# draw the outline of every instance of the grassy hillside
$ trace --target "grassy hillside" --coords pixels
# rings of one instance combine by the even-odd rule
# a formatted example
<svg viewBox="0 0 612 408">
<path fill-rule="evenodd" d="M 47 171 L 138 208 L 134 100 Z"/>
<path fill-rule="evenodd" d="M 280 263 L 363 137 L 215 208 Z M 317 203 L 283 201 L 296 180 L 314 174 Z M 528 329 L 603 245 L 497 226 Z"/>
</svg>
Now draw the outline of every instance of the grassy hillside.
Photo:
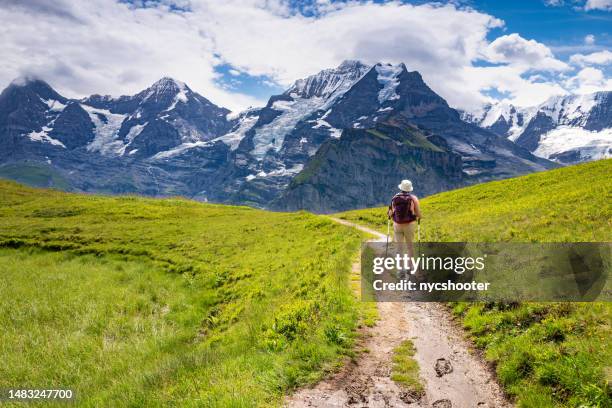
<svg viewBox="0 0 612 408">
<path fill-rule="evenodd" d="M 535 242 L 610 241 L 612 237 L 612 186 L 612 160 L 603 160 L 500 181 L 491 182 L 434 195 L 421 200 L 423 213 L 422 239 L 432 241 L 470 241 L 477 242 L 500 241 Z M 386 208 L 373 208 L 337 214 L 341 218 L 367 225 L 386 233 Z M 413 180 L 418 195 L 419 180 Z"/>
<path fill-rule="evenodd" d="M 350 262 L 358 248 L 361 237 L 356 231 L 307 213 L 273 213 L 241 207 L 199 204 L 188 200 L 89 196 L 26 188 L 11 182 L 0 181 L 0 368 L 0 389 L 11 387 L 73 387 L 81 406 L 248 406 L 277 405 L 287 389 L 319 378 L 325 369 L 350 352 L 354 330 L 359 321 L 358 308 L 348 286 Z"/>
<path fill-rule="evenodd" d="M 66 191 L 70 190 L 70 185 L 68 181 L 51 166 L 35 162 L 25 162 L 21 163 L 13 163 L 0 165 L 0 177 L 13 180 L 33 186 L 40 187 L 52 187 Z"/>
<path fill-rule="evenodd" d="M 454 310 L 488 359 L 495 363 L 499 378 L 509 393 L 515 396 L 519 407 L 612 407 L 612 306 L 608 303 L 582 303 L 546 304 L 526 303 L 522 304 L 456 304 Z M 605 160 L 497 182 L 493 182 L 435 195 L 422 200 L 422 235 L 426 241 L 500 241 L 535 242 L 612 241 L 612 160 Z M 339 217 L 386 231 L 386 207 L 341 213 Z"/>
</svg>

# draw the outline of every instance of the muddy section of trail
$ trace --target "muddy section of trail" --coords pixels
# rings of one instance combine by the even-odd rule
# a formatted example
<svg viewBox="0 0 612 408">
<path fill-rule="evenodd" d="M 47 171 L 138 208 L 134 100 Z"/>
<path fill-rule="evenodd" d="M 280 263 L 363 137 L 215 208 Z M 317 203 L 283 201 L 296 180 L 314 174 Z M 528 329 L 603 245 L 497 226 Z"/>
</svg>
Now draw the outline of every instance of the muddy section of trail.
<svg viewBox="0 0 612 408">
<path fill-rule="evenodd" d="M 286 399 L 285 406 L 298 408 L 309 407 L 409 407 L 464 408 L 511 407 L 495 378 L 494 373 L 473 349 L 465 338 L 463 330 L 455 324 L 450 314 L 443 305 L 432 303 L 404 302 L 378 302 L 379 320 L 373 328 L 365 328 L 360 346 L 364 351 L 353 361 L 348 362 L 341 370 L 310 388 L 301 389 Z M 390 378 L 393 354 L 393 350 L 405 340 L 411 340 L 416 348 L 415 359 L 419 366 L 419 375 L 425 390 L 425 396 L 417 396 L 405 391 Z M 369 228 L 343 220 L 333 219 L 341 224 L 353 227 L 375 236 L 377 241 L 384 241 L 386 236 Z M 353 272 L 360 272 L 360 265 L 357 261 L 353 266 Z"/>
<path fill-rule="evenodd" d="M 459 407 L 472 408 L 510 407 L 511 405 L 506 399 L 492 369 L 473 350 L 470 343 L 465 339 L 463 330 L 454 323 L 448 310 L 441 304 L 431 303 L 405 302 L 403 306 L 408 322 L 407 336 L 412 340 L 416 350 L 414 357 L 419 366 L 419 374 L 424 386 L 427 398 L 432 407 Z"/>
<path fill-rule="evenodd" d="M 403 333 L 407 332 L 407 321 L 403 316 L 402 305 L 398 303 L 379 304 L 379 312 L 388 318 L 381 318 L 375 327 L 367 330 L 361 346 L 367 351 L 360 354 L 355 361 L 347 363 L 340 371 L 329 378 L 318 383 L 314 388 L 302 389 L 292 396 L 285 402 L 287 407 L 391 407 L 416 406 L 407 404 L 402 400 L 410 397 L 390 378 L 393 350 L 405 339 Z"/>
</svg>

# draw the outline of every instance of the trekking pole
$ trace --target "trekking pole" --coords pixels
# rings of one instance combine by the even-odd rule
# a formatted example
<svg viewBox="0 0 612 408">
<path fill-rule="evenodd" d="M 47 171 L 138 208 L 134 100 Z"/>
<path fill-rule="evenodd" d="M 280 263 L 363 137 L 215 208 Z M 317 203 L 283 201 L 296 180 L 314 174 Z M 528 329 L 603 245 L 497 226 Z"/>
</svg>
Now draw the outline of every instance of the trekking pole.
<svg viewBox="0 0 612 408">
<path fill-rule="evenodd" d="M 387 257 L 389 241 L 390 229 L 390 217 L 388 217 L 387 227 L 386 244 L 385 254 L 385 258 Z"/>
<path fill-rule="evenodd" d="M 418 218 L 417 221 L 417 257 L 420 256 L 420 245 L 421 241 L 420 226 L 420 218 Z"/>
</svg>

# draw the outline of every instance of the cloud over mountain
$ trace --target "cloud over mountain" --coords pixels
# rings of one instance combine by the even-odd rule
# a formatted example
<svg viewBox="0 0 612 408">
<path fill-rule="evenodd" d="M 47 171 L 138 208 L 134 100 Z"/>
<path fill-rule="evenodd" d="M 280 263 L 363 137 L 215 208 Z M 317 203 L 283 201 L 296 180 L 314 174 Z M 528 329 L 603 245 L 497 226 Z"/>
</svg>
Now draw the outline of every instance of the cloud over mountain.
<svg viewBox="0 0 612 408">
<path fill-rule="evenodd" d="M 405 62 L 409 69 L 420 71 L 431 86 L 454 106 L 468 108 L 481 104 L 490 90 L 495 90 L 517 103 L 529 100 L 532 104 L 564 91 L 568 79 L 559 75 L 573 67 L 556 57 L 547 45 L 514 33 L 492 36 L 504 27 L 504 22 L 492 15 L 469 7 L 441 3 L 413 5 L 395 1 L 300 2 L 247 0 L 177 0 L 120 2 L 109 0 L 92 0 L 79 2 L 30 0 L 18 1 L 10 0 L 0 6 L 3 46 L 0 50 L 0 85 L 5 85 L 16 76 L 29 74 L 51 81 L 68 96 L 82 96 L 99 90 L 114 95 L 133 93 L 162 76 L 166 75 L 186 81 L 197 91 L 207 95 L 217 104 L 236 109 L 265 102 L 243 88 L 223 86 L 220 79 L 227 74 L 235 81 L 259 81 L 285 88 L 292 80 L 329 66 L 336 66 L 344 59 L 358 59 L 371 63 L 379 61 Z M 599 57 L 592 54 L 574 59 L 573 64 L 582 64 Z M 534 71 L 546 71 L 548 75 L 536 77 L 529 74 Z M 588 7 L 603 7 L 599 0 Z M 220 72 L 219 66 L 227 66 L 227 73 Z"/>
<path fill-rule="evenodd" d="M 515 33 L 499 37 L 489 44 L 487 50 L 487 54 L 489 61 L 507 63 L 522 67 L 527 70 L 548 70 L 557 71 L 570 69 L 567 64 L 555 58 L 549 48 L 542 44 L 534 40 L 526 40 L 518 34 Z"/>
</svg>

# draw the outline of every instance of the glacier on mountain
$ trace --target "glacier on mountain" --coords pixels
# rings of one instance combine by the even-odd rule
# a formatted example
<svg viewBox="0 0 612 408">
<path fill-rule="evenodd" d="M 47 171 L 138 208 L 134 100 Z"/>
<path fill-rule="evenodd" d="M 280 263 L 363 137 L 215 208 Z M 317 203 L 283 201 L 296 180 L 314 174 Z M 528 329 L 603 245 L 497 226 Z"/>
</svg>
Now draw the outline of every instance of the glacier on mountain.
<svg viewBox="0 0 612 408">
<path fill-rule="evenodd" d="M 251 153 L 257 160 L 261 160 L 271 148 L 278 152 L 283 144 L 285 136 L 301 121 L 316 111 L 327 111 L 320 120 L 324 120 L 331 106 L 368 72 L 371 67 L 358 61 L 345 61 L 336 68 L 327 69 L 306 78 L 298 80 L 283 94 L 284 98 L 273 102 L 271 108 L 281 113 L 269 123 L 257 128 L 253 140 L 253 148 Z M 326 122 L 319 122 L 313 126 L 319 127 L 329 125 L 330 136 L 337 137 L 339 131 Z"/>
<path fill-rule="evenodd" d="M 238 148 L 239 145 L 242 140 L 247 132 L 256 124 L 259 117 L 258 115 L 243 115 L 239 114 L 229 115 L 227 116 L 228 120 L 238 120 L 238 124 L 234 126 L 234 128 L 227 133 L 212 140 L 215 141 L 220 141 L 224 143 L 229 146 L 232 151 Z"/>
<path fill-rule="evenodd" d="M 87 151 L 98 152 L 103 155 L 120 155 L 124 152 L 125 148 L 123 141 L 117 139 L 121 126 L 127 115 L 123 114 L 111 113 L 110 110 L 94 108 L 85 104 L 80 105 L 88 114 L 95 127 L 94 132 L 95 138 L 87 146 Z"/>
<path fill-rule="evenodd" d="M 127 143 L 117 150 L 117 155 L 124 155 L 126 150 L 137 136 L 141 133 L 144 128 L 148 123 L 147 121 L 143 124 L 139 124 L 132 126 L 125 137 Z M 129 152 L 129 155 L 133 155 L 139 149 L 134 149 Z"/>
<path fill-rule="evenodd" d="M 291 101 L 275 101 L 272 106 L 273 109 L 282 113 L 273 120 L 273 121 L 256 129 L 253 139 L 254 147 L 251 152 L 252 156 L 259 160 L 263 158 L 270 149 L 277 151 L 281 148 L 285 137 L 295 126 L 298 122 L 306 117 L 322 105 L 322 98 L 315 97 L 313 98 L 298 98 Z"/>
<path fill-rule="evenodd" d="M 587 161 L 612 158 L 612 129 L 608 128 L 601 131 L 590 131 L 580 127 L 563 125 L 542 135 L 538 148 L 534 152 L 537 156 L 553 160 L 558 156 L 565 155 L 573 153 L 579 155 L 581 161 Z"/>
<path fill-rule="evenodd" d="M 379 83 L 383 85 L 383 87 L 379 92 L 378 99 L 381 104 L 389 100 L 399 99 L 399 95 L 396 93 L 396 89 L 399 84 L 398 76 L 399 76 L 405 68 L 404 64 L 393 65 L 388 63 L 389 64 L 377 64 L 375 68 L 378 74 L 377 79 Z"/>
<path fill-rule="evenodd" d="M 212 142 L 200 141 L 190 142 L 183 143 L 169 150 L 156 153 L 152 158 L 153 160 L 168 159 L 175 156 L 179 155 L 190 149 L 198 147 L 207 147 L 212 145 Z"/>
</svg>

